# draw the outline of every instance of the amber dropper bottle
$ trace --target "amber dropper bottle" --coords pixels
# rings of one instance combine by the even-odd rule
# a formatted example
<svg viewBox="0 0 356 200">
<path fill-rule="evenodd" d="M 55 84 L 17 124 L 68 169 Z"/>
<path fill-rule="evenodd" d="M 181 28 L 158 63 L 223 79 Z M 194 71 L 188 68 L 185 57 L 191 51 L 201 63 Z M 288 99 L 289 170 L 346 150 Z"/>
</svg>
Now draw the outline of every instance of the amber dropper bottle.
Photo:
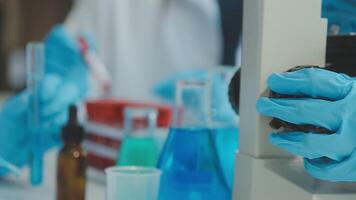
<svg viewBox="0 0 356 200">
<path fill-rule="evenodd" d="M 71 106 L 69 110 L 69 119 L 67 123 L 62 130 L 62 137 L 64 145 L 59 154 L 57 166 L 57 200 L 85 200 L 86 175 L 86 154 L 82 148 L 81 143 L 84 137 L 84 131 L 83 127 L 79 125 L 77 118 L 77 110 L 76 106 Z"/>
</svg>

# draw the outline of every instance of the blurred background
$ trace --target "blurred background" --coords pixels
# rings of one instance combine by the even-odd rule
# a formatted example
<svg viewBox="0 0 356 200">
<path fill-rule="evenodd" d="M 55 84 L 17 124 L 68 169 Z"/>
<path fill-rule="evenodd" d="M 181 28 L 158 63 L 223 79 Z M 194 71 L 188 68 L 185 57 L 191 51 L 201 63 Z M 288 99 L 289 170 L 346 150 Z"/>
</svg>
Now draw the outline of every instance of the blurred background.
<svg viewBox="0 0 356 200">
<path fill-rule="evenodd" d="M 10 91 L 22 89 L 25 85 L 24 47 L 27 42 L 35 40 L 42 40 L 54 24 L 63 22 L 73 3 L 73 0 L 0 0 L 0 91 Z"/>
<path fill-rule="evenodd" d="M 0 91 L 7 91 L 20 90 L 24 88 L 25 82 L 24 48 L 26 43 L 30 41 L 42 40 L 49 31 L 53 25 L 64 22 L 75 1 L 73 0 L 0 0 Z M 221 64 L 226 65 L 235 65 L 236 50 L 241 29 L 241 1 L 227 0 L 218 0 L 219 7 L 221 15 L 221 28 L 223 39 L 223 54 L 221 58 Z"/>
</svg>

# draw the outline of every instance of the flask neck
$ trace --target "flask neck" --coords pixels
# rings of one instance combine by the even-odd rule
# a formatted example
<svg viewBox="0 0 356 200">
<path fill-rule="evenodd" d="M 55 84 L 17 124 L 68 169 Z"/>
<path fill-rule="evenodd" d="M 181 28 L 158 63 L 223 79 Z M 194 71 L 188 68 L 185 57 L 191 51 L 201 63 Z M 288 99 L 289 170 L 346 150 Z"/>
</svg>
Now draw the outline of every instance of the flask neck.
<svg viewBox="0 0 356 200">
<path fill-rule="evenodd" d="M 210 103 L 210 82 L 205 80 L 203 81 L 190 81 L 185 80 L 185 81 L 177 81 L 176 100 L 175 111 L 173 123 L 173 128 L 204 128 L 209 127 L 210 121 L 209 109 Z"/>
<path fill-rule="evenodd" d="M 152 108 L 126 108 L 124 112 L 125 117 L 124 126 L 125 135 L 128 136 L 153 136 L 156 130 L 157 124 L 157 114 L 158 116 L 157 110 L 156 110 Z"/>
</svg>

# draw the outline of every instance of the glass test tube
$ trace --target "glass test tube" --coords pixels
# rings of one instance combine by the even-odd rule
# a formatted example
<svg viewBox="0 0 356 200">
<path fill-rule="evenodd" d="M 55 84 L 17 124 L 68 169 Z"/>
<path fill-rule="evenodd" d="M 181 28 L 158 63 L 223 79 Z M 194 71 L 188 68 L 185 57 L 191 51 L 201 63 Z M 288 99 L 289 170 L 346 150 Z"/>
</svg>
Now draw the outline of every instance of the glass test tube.
<svg viewBox="0 0 356 200">
<path fill-rule="evenodd" d="M 31 184 L 37 185 L 42 183 L 43 163 L 43 138 L 41 135 L 41 131 L 40 102 L 40 82 L 42 81 L 44 74 L 44 47 L 43 43 L 39 42 L 29 42 L 26 47 L 27 81 L 27 91 L 29 95 L 28 125 L 30 127 L 31 143 L 30 172 L 30 176 Z"/>
</svg>

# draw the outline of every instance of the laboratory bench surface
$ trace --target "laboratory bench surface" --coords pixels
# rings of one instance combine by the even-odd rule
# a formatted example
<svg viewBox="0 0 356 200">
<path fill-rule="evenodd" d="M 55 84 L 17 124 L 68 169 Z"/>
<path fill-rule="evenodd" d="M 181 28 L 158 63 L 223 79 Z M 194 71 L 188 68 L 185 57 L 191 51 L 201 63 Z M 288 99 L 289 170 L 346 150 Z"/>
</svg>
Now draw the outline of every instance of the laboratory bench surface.
<svg viewBox="0 0 356 200">
<path fill-rule="evenodd" d="M 54 149 L 46 153 L 44 163 L 44 182 L 39 186 L 35 187 L 30 185 L 28 180 L 28 169 L 24 169 L 22 174 L 20 178 L 16 178 L 11 176 L 3 180 L 0 180 L 0 200 L 56 200 L 56 167 L 57 161 L 58 149 Z M 105 200 L 105 192 L 106 188 L 104 183 L 91 178 L 87 178 L 86 196 L 86 200 Z"/>
</svg>

